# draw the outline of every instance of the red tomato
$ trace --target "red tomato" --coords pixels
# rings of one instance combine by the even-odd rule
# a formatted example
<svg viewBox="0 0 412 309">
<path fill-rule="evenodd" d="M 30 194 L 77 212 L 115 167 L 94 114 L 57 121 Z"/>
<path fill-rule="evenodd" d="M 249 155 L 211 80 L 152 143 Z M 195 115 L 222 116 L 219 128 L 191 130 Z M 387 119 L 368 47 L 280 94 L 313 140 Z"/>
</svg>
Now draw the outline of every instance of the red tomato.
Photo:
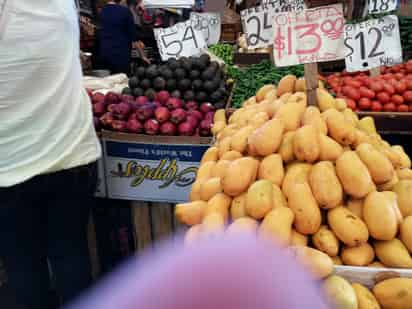
<svg viewBox="0 0 412 309">
<path fill-rule="evenodd" d="M 409 105 L 409 112 L 412 112 L 412 105 Z"/>
<path fill-rule="evenodd" d="M 401 95 L 397 94 L 393 94 L 395 95 L 392 95 L 391 100 L 395 105 L 400 105 L 404 103 L 404 99 Z"/>
<path fill-rule="evenodd" d="M 400 104 L 397 108 L 397 111 L 400 112 L 408 112 L 409 110 L 409 109 L 408 105 L 402 104 L 401 106 Z"/>
<path fill-rule="evenodd" d="M 384 92 L 379 92 L 376 96 L 377 99 L 383 104 L 388 103 L 390 101 L 390 97 L 388 93 Z"/>
<path fill-rule="evenodd" d="M 364 97 L 359 100 L 358 105 L 361 110 L 369 110 L 371 107 L 371 100 L 367 98 Z"/>
<path fill-rule="evenodd" d="M 347 79 L 343 81 L 346 86 L 352 86 L 350 87 L 358 88 L 362 86 L 362 83 L 359 81 L 352 79 Z"/>
<path fill-rule="evenodd" d="M 345 86 L 343 87 L 342 88 L 342 93 L 349 98 L 354 100 L 357 101 L 360 99 L 360 95 L 359 91 L 355 88 L 350 86 Z"/>
<path fill-rule="evenodd" d="M 396 73 L 395 76 L 396 79 L 398 80 L 402 80 L 404 78 L 404 74 L 400 73 Z"/>
<path fill-rule="evenodd" d="M 395 89 L 392 85 L 388 83 L 384 83 L 383 86 L 383 91 L 387 92 L 389 95 L 393 95 L 395 93 Z"/>
<path fill-rule="evenodd" d="M 376 93 L 377 93 L 383 90 L 383 84 L 382 82 L 378 80 L 375 80 L 370 82 L 369 88 Z"/>
<path fill-rule="evenodd" d="M 395 85 L 395 89 L 397 93 L 402 95 L 406 90 L 407 89 L 406 82 L 402 81 L 400 81 Z"/>
<path fill-rule="evenodd" d="M 345 98 L 347 105 L 347 107 L 353 110 L 357 109 L 356 108 L 356 102 L 354 100 L 347 98 Z"/>
<path fill-rule="evenodd" d="M 394 103 L 387 103 L 386 105 L 385 103 L 383 107 L 384 111 L 388 112 L 392 112 L 396 110 L 396 107 Z"/>
<path fill-rule="evenodd" d="M 388 83 L 394 87 L 397 85 L 398 81 L 394 78 L 387 80 L 387 84 Z"/>
<path fill-rule="evenodd" d="M 373 99 L 375 96 L 375 92 L 365 87 L 361 87 L 359 88 L 360 96 L 363 97 L 370 99 Z"/>
<path fill-rule="evenodd" d="M 407 73 L 412 73 L 412 63 L 407 63 L 406 65 L 406 69 Z"/>
<path fill-rule="evenodd" d="M 383 106 L 382 105 L 379 101 L 374 100 L 373 102 L 372 100 L 371 109 L 371 110 L 375 112 L 379 112 L 382 111 Z"/>
<path fill-rule="evenodd" d="M 393 78 L 393 74 L 391 73 L 387 73 L 380 76 L 385 80 L 388 80 Z"/>
<path fill-rule="evenodd" d="M 407 90 L 412 90 L 412 78 L 407 80 L 406 79 L 406 84 Z"/>
<path fill-rule="evenodd" d="M 405 91 L 403 95 L 403 97 L 405 100 L 405 102 L 410 103 L 412 103 L 412 91 L 408 90 L 410 91 Z"/>
</svg>

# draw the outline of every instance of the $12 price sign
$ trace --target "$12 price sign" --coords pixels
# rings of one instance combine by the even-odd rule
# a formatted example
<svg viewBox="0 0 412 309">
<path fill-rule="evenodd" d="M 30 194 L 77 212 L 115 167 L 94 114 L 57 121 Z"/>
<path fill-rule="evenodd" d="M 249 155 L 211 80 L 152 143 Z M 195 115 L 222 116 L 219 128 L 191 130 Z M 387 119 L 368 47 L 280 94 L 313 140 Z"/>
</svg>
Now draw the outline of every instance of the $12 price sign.
<svg viewBox="0 0 412 309">
<path fill-rule="evenodd" d="M 398 6 L 398 0 L 369 0 L 369 13 L 372 14 L 376 14 L 388 12 L 396 10 Z"/>
<path fill-rule="evenodd" d="M 219 42 L 221 34 L 221 18 L 219 13 L 196 13 L 192 12 L 190 18 L 193 22 L 195 30 L 199 30 L 202 32 L 208 46 L 211 45 L 216 44 Z"/>
<path fill-rule="evenodd" d="M 170 58 L 179 58 L 183 56 L 187 57 L 201 54 L 202 50 L 207 49 L 207 44 L 201 29 L 196 29 L 192 19 L 185 22 L 178 23 L 171 27 L 167 28 L 160 28 L 154 29 L 154 33 L 162 60 L 166 61 Z"/>
<path fill-rule="evenodd" d="M 376 67 L 388 65 L 393 65 L 402 62 L 402 49 L 400 41 L 399 25 L 397 16 L 393 15 L 389 15 L 378 19 L 373 19 L 357 24 L 347 24 L 345 27 L 344 43 L 346 48 L 346 55 L 345 59 L 347 71 L 352 72 L 356 71 L 369 70 Z"/>
<path fill-rule="evenodd" d="M 343 37 L 343 32 L 345 21 L 341 4 L 319 7 L 298 12 L 282 13 L 276 14 L 273 18 L 274 29 L 273 50 L 275 62 L 277 66 L 287 66 L 305 63 L 309 63 L 338 60 L 344 58 Z"/>
<path fill-rule="evenodd" d="M 241 12 L 241 16 L 243 27 L 249 49 L 253 49 L 266 47 L 272 44 L 273 34 L 273 28 L 272 19 L 275 14 L 281 12 L 287 12 L 300 11 L 306 8 L 304 0 L 274 0 L 270 1 L 264 1 L 262 5 L 244 10 Z"/>
</svg>

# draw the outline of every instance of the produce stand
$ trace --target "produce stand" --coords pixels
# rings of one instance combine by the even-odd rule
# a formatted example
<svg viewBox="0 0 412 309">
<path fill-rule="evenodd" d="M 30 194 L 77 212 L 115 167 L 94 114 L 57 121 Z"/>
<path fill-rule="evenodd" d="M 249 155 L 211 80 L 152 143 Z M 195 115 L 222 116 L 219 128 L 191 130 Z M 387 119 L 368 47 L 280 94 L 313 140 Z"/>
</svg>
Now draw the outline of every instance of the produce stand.
<svg viewBox="0 0 412 309">
<path fill-rule="evenodd" d="M 377 126 L 378 130 L 381 134 L 408 135 L 412 135 L 412 113 L 403 113 L 395 112 L 391 113 L 381 112 L 358 112 L 357 114 L 362 117 L 368 116 L 373 117 Z"/>
</svg>

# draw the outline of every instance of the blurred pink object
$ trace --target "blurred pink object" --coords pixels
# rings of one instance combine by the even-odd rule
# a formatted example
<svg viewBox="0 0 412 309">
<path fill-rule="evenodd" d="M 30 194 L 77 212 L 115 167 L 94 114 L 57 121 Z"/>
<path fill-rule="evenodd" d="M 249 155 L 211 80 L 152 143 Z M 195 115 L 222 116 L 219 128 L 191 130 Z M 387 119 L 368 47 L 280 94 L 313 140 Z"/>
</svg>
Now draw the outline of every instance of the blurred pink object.
<svg viewBox="0 0 412 309">
<path fill-rule="evenodd" d="M 324 309 L 328 308 L 321 295 L 318 284 L 282 250 L 258 243 L 253 239 L 232 239 L 219 241 L 207 242 L 191 248 L 181 248 L 174 245 L 167 245 L 156 251 L 149 253 L 138 262 L 134 261 L 125 266 L 87 297 L 68 309 L 217 309 Z"/>
</svg>

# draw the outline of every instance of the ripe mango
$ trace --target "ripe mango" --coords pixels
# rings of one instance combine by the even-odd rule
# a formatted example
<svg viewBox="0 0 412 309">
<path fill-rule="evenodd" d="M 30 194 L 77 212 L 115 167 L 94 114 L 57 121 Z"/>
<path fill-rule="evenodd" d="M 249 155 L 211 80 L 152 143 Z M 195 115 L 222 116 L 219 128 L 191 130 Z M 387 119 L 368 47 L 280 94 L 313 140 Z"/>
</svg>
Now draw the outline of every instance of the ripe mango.
<svg viewBox="0 0 412 309">
<path fill-rule="evenodd" d="M 289 198 L 291 194 L 291 190 L 294 185 L 296 184 L 303 183 L 307 183 L 309 178 L 309 174 L 312 167 L 312 165 L 311 164 L 303 163 L 293 163 L 288 166 L 283 182 L 282 186 L 282 190 L 286 198 Z"/>
<path fill-rule="evenodd" d="M 278 185 L 273 184 L 273 208 L 284 207 L 288 207 L 288 205 L 285 197 L 282 191 Z"/>
<path fill-rule="evenodd" d="M 398 145 L 395 145 L 391 147 L 393 151 L 397 152 L 399 155 L 401 159 L 400 165 L 399 168 L 411 168 L 411 160 L 407 154 L 405 152 L 402 146 Z"/>
<path fill-rule="evenodd" d="M 328 277 L 333 271 L 333 261 L 329 256 L 322 252 L 318 250 L 312 248 L 300 246 L 294 246 L 290 247 L 290 251 L 296 259 L 300 263 L 307 268 L 315 279 L 322 279 Z"/>
<path fill-rule="evenodd" d="M 247 217 L 241 217 L 243 218 L 236 219 L 233 223 L 229 225 L 226 231 L 226 234 L 230 236 L 235 235 L 240 235 L 245 234 L 252 235 L 256 235 L 259 225 L 259 223 L 255 220 L 251 218 Z"/>
<path fill-rule="evenodd" d="M 327 125 L 329 134 L 335 141 L 344 146 L 347 146 L 353 144 L 356 138 L 355 129 L 344 117 L 343 114 L 336 110 L 331 109 L 327 111 L 326 121 Z"/>
<path fill-rule="evenodd" d="M 379 283 L 373 288 L 373 292 L 376 298 L 383 308 L 398 309 L 412 309 L 412 278 L 392 278 Z"/>
<path fill-rule="evenodd" d="M 240 153 L 244 153 L 247 147 L 248 139 L 249 137 L 255 129 L 253 126 L 247 126 L 242 128 L 238 131 L 232 136 L 231 141 L 230 150 L 232 150 L 236 151 Z"/>
<path fill-rule="evenodd" d="M 266 123 L 268 120 L 269 122 L 269 116 L 267 112 L 261 111 L 263 112 L 259 112 L 255 115 L 252 118 L 247 124 L 255 129 L 260 127 Z"/>
<path fill-rule="evenodd" d="M 297 79 L 296 76 L 292 75 L 286 75 L 279 81 L 277 89 L 277 96 L 279 96 L 279 97 L 286 93 L 293 93 L 295 88 L 295 84 Z"/>
<path fill-rule="evenodd" d="M 385 265 L 389 267 L 400 268 L 412 268 L 412 259 L 407 249 L 403 243 L 399 239 L 395 238 L 395 239 L 388 241 L 374 241 L 374 247 L 376 255 L 381 262 Z"/>
<path fill-rule="evenodd" d="M 358 246 L 354 247 L 344 247 L 342 250 L 341 254 L 341 258 L 343 262 L 345 265 L 356 266 L 366 266 L 370 264 L 374 259 L 375 255 L 374 253 L 374 249 L 372 247 L 369 243 L 363 243 Z"/>
<path fill-rule="evenodd" d="M 295 159 L 293 147 L 293 140 L 295 135 L 295 131 L 289 131 L 291 132 L 286 132 L 283 137 L 281 145 L 279 150 L 279 154 L 281 155 L 283 161 L 287 163 L 292 161 Z"/>
<path fill-rule="evenodd" d="M 225 193 L 231 196 L 237 196 L 246 191 L 249 187 L 251 183 L 255 181 L 257 174 L 259 163 L 256 159 L 249 157 L 245 157 L 232 161 L 228 168 L 229 173 L 228 171 L 225 175 L 222 180 L 223 189 Z"/>
<path fill-rule="evenodd" d="M 298 232 L 294 229 L 292 229 L 290 244 L 292 246 L 307 246 L 308 244 L 308 236 L 302 234 Z"/>
<path fill-rule="evenodd" d="M 397 194 L 398 198 L 398 205 L 403 217 L 406 217 L 412 215 L 412 180 L 401 180 L 394 186 L 393 191 Z"/>
<path fill-rule="evenodd" d="M 197 172 L 196 179 L 197 180 L 206 180 L 210 178 L 211 176 L 212 170 L 216 163 L 215 161 L 208 161 L 202 164 L 201 164 Z"/>
<path fill-rule="evenodd" d="M 284 171 L 283 162 L 281 156 L 278 154 L 271 154 L 263 159 L 260 164 L 258 172 L 258 179 L 265 179 L 270 181 L 278 186 L 282 184 L 285 172 Z"/>
<path fill-rule="evenodd" d="M 246 193 L 242 193 L 242 194 L 238 196 L 233 198 L 231 205 L 230 211 L 231 215 L 231 219 L 234 220 L 244 217 L 247 217 L 246 206 Z"/>
<path fill-rule="evenodd" d="M 314 106 L 311 106 L 307 107 L 305 112 L 303 116 L 302 123 L 304 125 L 310 125 L 314 127 L 318 132 L 318 133 L 327 135 L 328 130 L 327 127 L 325 120 L 321 117 L 321 114 L 318 108 Z"/>
<path fill-rule="evenodd" d="M 270 84 L 262 87 L 257 91 L 256 96 L 256 101 L 259 102 L 263 101 L 264 100 L 266 95 L 271 91 L 276 90 L 276 87 L 274 85 Z"/>
<path fill-rule="evenodd" d="M 259 220 L 265 217 L 267 213 L 271 211 L 273 207 L 273 185 L 270 181 L 266 180 L 258 180 L 249 187 L 246 198 L 246 211 L 249 216 L 255 219 Z"/>
<path fill-rule="evenodd" d="M 358 302 L 355 291 L 348 281 L 341 277 L 336 275 L 332 275 L 326 279 L 323 283 L 322 288 L 331 304 L 333 309 L 358 309 Z"/>
<path fill-rule="evenodd" d="M 224 232 L 225 226 L 225 220 L 221 213 L 214 212 L 213 213 L 207 214 L 202 221 L 201 227 L 200 229 L 201 237 L 207 239 L 220 239 L 222 236 Z"/>
<path fill-rule="evenodd" d="M 202 180 L 196 180 L 192 185 L 191 191 L 189 195 L 189 201 L 193 202 L 199 200 L 201 200 L 200 192 L 201 184 L 205 181 L 201 179 Z"/>
<path fill-rule="evenodd" d="M 320 228 L 312 237 L 312 241 L 315 248 L 327 254 L 328 256 L 333 257 L 337 256 L 339 252 L 339 241 L 334 233 L 326 226 L 324 225 L 320 227 Z"/>
<path fill-rule="evenodd" d="M 227 169 L 231 163 L 231 161 L 227 160 L 219 160 L 212 168 L 211 173 L 211 177 L 214 178 L 214 177 L 223 178 L 227 170 Z"/>
<path fill-rule="evenodd" d="M 229 196 L 223 193 L 218 193 L 212 197 L 207 203 L 207 206 L 204 211 L 204 217 L 205 217 L 213 213 L 219 213 L 222 217 L 224 220 L 224 222 L 227 222 L 229 218 L 229 210 L 232 200 Z"/>
<path fill-rule="evenodd" d="M 259 228 L 258 234 L 261 238 L 272 242 L 278 245 L 285 246 L 289 245 L 291 240 L 292 230 L 292 226 L 294 219 L 294 214 L 290 208 L 284 207 L 279 207 L 270 211 L 264 218 Z"/>
<path fill-rule="evenodd" d="M 263 156 L 267 156 L 276 152 L 280 146 L 282 139 L 284 130 L 284 126 L 281 120 L 275 118 L 269 121 L 261 127 L 256 130 L 252 133 L 251 138 L 249 141 L 253 146 L 256 151 L 257 155 Z"/>
<path fill-rule="evenodd" d="M 317 96 L 317 102 L 320 110 L 323 112 L 330 109 L 336 109 L 336 106 L 335 99 L 328 91 L 324 89 L 319 88 L 316 90 Z"/>
<path fill-rule="evenodd" d="M 233 150 L 225 153 L 220 159 L 220 160 L 224 160 L 233 161 L 235 160 L 243 157 L 241 153 Z"/>
<path fill-rule="evenodd" d="M 218 193 L 220 193 L 223 191 L 221 182 L 221 178 L 217 177 L 213 178 L 211 178 L 202 183 L 200 187 L 200 196 L 201 200 L 207 201 L 211 199 L 212 197 Z"/>
<path fill-rule="evenodd" d="M 411 254 L 412 252 L 412 216 L 409 216 L 405 218 L 400 227 L 400 239 L 407 248 Z"/>
<path fill-rule="evenodd" d="M 209 161 L 217 161 L 219 157 L 218 148 L 214 146 L 212 146 L 205 152 L 201 160 L 200 164 L 202 164 Z"/>
<path fill-rule="evenodd" d="M 375 297 L 368 288 L 358 283 L 354 283 L 353 282 L 352 287 L 355 291 L 358 302 L 358 308 L 361 309 L 379 309 L 381 308 L 378 302 Z"/>
<path fill-rule="evenodd" d="M 358 217 L 363 220 L 363 209 L 364 199 L 358 199 L 350 198 L 347 202 L 347 208 L 354 214 Z"/>
<path fill-rule="evenodd" d="M 332 162 L 336 161 L 343 152 L 343 149 L 341 145 L 331 138 L 325 135 L 320 134 L 319 137 L 320 156 L 320 160 L 325 161 L 332 161 Z"/>
<path fill-rule="evenodd" d="M 309 125 L 305 125 L 297 130 L 293 140 L 293 144 L 294 154 L 296 158 L 300 161 L 312 163 L 318 159 L 320 155 L 319 134 L 317 130 L 313 126 Z"/>
<path fill-rule="evenodd" d="M 412 170 L 409 168 L 404 168 L 400 169 L 397 169 L 396 172 L 399 179 L 400 180 L 412 180 Z"/>
<path fill-rule="evenodd" d="M 382 184 L 387 182 L 391 180 L 394 176 L 395 171 L 389 159 L 371 145 L 369 144 L 363 143 L 356 148 L 356 152 L 361 160 L 366 166 L 368 169 L 373 181 L 377 184 Z"/>
<path fill-rule="evenodd" d="M 214 117 L 214 123 L 221 121 L 222 122 L 226 123 L 227 119 L 226 118 L 226 113 L 225 109 L 219 109 L 215 112 Z"/>
<path fill-rule="evenodd" d="M 282 105 L 279 109 L 275 116 L 275 118 L 281 119 L 284 124 L 285 132 L 294 131 L 298 129 L 300 127 L 304 112 L 305 112 L 306 107 L 304 103 L 289 102 L 289 103 Z"/>
<path fill-rule="evenodd" d="M 196 201 L 188 203 L 178 204 L 177 204 L 175 208 L 175 215 L 178 220 L 183 224 L 189 225 L 193 225 L 200 224 L 202 221 L 205 211 L 207 207 L 207 203 L 204 201 Z"/>
<path fill-rule="evenodd" d="M 376 134 L 377 132 L 374 119 L 371 117 L 363 117 L 363 118 L 359 120 L 357 127 L 359 129 L 363 131 L 368 134 Z"/>
</svg>

